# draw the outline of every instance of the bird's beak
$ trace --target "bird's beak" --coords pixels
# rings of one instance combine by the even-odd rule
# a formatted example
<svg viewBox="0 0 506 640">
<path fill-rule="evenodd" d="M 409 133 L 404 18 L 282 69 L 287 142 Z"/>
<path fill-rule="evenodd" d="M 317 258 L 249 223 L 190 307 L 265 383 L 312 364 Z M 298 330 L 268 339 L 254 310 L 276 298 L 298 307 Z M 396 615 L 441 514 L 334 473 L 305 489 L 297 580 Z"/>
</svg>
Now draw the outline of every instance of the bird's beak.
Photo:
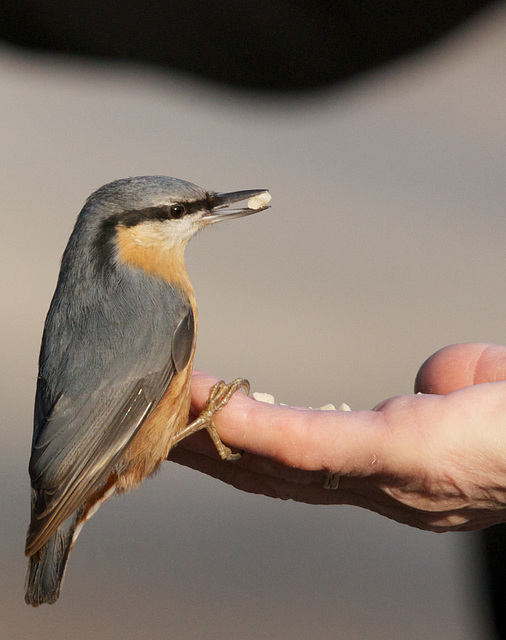
<svg viewBox="0 0 506 640">
<path fill-rule="evenodd" d="M 202 218 L 208 223 L 212 223 L 227 219 L 231 219 L 250 215 L 269 208 L 267 204 L 271 199 L 267 189 L 256 189 L 225 193 L 215 193 L 210 196 L 210 207 Z M 244 207 L 234 208 L 229 208 L 230 205 L 243 201 L 244 200 L 249 200 Z"/>
</svg>

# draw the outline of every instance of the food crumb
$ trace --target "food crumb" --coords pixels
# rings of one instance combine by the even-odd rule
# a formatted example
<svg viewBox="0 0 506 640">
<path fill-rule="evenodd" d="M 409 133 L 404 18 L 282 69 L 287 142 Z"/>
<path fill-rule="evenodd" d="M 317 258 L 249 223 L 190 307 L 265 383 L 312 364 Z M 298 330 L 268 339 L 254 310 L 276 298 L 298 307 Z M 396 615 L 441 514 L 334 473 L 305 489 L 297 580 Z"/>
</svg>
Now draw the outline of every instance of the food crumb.
<svg viewBox="0 0 506 640">
<path fill-rule="evenodd" d="M 271 200 L 271 195 L 266 191 L 253 197 L 248 200 L 248 208 L 250 209 L 257 210 L 262 208 L 266 206 Z"/>
</svg>

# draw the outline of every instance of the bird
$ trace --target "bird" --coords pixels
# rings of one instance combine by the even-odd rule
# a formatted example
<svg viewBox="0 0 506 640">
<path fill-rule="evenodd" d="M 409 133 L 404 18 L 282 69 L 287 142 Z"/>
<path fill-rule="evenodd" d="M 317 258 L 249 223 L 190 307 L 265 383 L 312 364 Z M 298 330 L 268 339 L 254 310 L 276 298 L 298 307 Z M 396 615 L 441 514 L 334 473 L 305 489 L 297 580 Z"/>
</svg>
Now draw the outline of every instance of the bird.
<svg viewBox="0 0 506 640">
<path fill-rule="evenodd" d="M 72 547 L 84 524 L 110 496 L 129 491 L 156 472 L 173 446 L 196 430 L 207 428 L 222 458 L 233 459 L 238 456 L 222 443 L 213 425 L 213 415 L 222 408 L 238 388 L 250 389 L 246 380 L 239 378 L 227 385 L 221 380 L 213 389 L 203 413 L 189 425 L 190 385 L 195 351 L 198 320 L 195 294 L 185 266 L 184 254 L 187 241 L 200 229 L 223 220 L 246 216 L 266 209 L 270 196 L 266 189 L 225 192 L 208 191 L 186 181 L 166 176 L 143 176 L 120 179 L 106 184 L 90 195 L 78 216 L 61 261 L 57 284 L 44 325 L 35 397 L 33 438 L 29 467 L 31 490 L 31 517 L 24 550 L 29 562 L 25 584 L 25 602 L 33 606 L 57 601 Z M 230 207 L 247 199 L 247 206 Z"/>
</svg>

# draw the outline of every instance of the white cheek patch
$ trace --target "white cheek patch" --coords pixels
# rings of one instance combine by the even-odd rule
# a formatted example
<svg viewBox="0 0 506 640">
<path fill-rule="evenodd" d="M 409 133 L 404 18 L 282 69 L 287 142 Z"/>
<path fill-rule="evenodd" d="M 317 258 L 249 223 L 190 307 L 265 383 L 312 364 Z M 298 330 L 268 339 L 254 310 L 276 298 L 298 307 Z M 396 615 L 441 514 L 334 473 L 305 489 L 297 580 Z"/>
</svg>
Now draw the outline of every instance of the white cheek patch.
<svg viewBox="0 0 506 640">
<path fill-rule="evenodd" d="M 267 191 L 253 197 L 248 200 L 248 208 L 253 210 L 257 210 L 262 208 L 266 206 L 271 200 L 271 195 Z"/>
<path fill-rule="evenodd" d="M 133 235 L 134 240 L 139 246 L 148 247 L 156 246 L 162 249 L 171 249 L 179 245 L 188 241 L 200 227 L 197 221 L 190 216 L 185 216 L 184 218 L 172 220 L 157 220 L 141 223 L 136 226 Z"/>
</svg>

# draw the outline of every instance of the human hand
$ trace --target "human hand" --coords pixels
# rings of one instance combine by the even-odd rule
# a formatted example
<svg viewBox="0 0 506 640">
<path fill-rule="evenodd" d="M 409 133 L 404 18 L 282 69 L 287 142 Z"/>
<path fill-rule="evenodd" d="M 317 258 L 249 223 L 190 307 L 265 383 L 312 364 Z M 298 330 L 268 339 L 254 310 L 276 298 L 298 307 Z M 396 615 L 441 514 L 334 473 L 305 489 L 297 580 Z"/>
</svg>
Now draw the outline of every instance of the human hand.
<svg viewBox="0 0 506 640">
<path fill-rule="evenodd" d="M 416 378 L 415 390 L 429 395 L 409 395 L 390 398 L 370 411 L 322 411 L 265 404 L 237 393 L 215 419 L 216 426 L 225 443 L 245 452 L 237 463 L 219 460 L 207 434 L 201 433 L 185 440 L 170 452 L 169 459 L 201 471 L 248 492 L 314 504 L 347 504 L 363 507 L 405 524 L 432 531 L 477 530 L 506 520 L 506 381 L 506 347 L 484 344 L 461 344 L 441 349 L 423 364 Z M 196 371 L 192 383 L 192 402 L 195 415 L 202 409 L 215 379 Z M 327 473 L 341 475 L 337 491 L 322 488 Z"/>
</svg>

